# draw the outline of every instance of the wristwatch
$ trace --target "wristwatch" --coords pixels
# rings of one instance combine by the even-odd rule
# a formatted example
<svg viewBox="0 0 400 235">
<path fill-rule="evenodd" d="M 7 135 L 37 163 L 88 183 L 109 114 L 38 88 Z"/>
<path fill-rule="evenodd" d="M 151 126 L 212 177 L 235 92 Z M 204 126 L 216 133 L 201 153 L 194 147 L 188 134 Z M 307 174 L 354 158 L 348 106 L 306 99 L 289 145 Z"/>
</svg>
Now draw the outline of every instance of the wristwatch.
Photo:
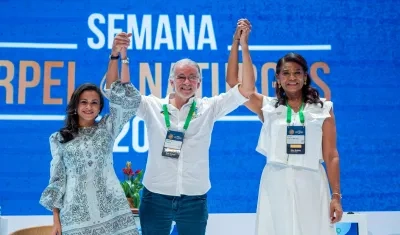
<svg viewBox="0 0 400 235">
<path fill-rule="evenodd" d="M 121 62 L 124 64 L 129 64 L 129 58 L 128 57 L 124 59 L 121 59 Z"/>
<path fill-rule="evenodd" d="M 110 54 L 109 59 L 114 60 L 118 60 L 120 57 L 119 53 L 117 56 L 112 56 L 114 55 Z"/>
</svg>

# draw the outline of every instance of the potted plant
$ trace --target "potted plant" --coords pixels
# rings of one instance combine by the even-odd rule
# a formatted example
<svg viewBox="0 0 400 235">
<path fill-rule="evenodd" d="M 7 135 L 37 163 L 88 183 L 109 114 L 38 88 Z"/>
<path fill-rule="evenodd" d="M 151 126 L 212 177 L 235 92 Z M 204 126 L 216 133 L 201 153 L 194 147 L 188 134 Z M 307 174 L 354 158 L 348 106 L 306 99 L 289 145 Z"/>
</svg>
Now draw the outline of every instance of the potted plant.
<svg viewBox="0 0 400 235">
<path fill-rule="evenodd" d="M 143 188 L 142 182 L 143 174 L 142 170 L 138 169 L 140 170 L 133 171 L 131 167 L 131 162 L 127 160 L 126 166 L 122 169 L 124 176 L 124 181 L 121 182 L 121 185 L 129 203 L 131 209 L 135 209 L 139 208 L 140 204 L 140 192 Z"/>
</svg>

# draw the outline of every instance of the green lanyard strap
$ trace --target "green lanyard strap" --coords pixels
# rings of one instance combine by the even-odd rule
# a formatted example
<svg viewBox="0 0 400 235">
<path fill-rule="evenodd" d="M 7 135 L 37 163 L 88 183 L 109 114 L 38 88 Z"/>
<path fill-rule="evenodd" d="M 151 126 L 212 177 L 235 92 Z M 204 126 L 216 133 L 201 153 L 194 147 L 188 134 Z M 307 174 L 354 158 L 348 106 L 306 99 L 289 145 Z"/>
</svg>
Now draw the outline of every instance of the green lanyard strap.
<svg viewBox="0 0 400 235">
<path fill-rule="evenodd" d="M 184 128 L 185 132 L 188 128 L 188 127 L 193 115 L 196 108 L 196 103 L 197 102 L 193 101 L 191 106 L 187 117 L 183 128 Z M 170 121 L 168 109 L 167 104 L 164 104 L 163 107 L 163 112 L 165 121 L 167 128 L 170 128 Z"/>
<path fill-rule="evenodd" d="M 287 124 L 290 124 L 291 123 L 292 113 L 292 108 L 287 104 L 289 103 L 286 103 L 287 107 Z M 304 125 L 304 121 L 305 121 L 303 112 L 304 106 L 304 102 L 302 102 L 302 104 L 300 108 L 299 113 L 300 122 Z"/>
</svg>

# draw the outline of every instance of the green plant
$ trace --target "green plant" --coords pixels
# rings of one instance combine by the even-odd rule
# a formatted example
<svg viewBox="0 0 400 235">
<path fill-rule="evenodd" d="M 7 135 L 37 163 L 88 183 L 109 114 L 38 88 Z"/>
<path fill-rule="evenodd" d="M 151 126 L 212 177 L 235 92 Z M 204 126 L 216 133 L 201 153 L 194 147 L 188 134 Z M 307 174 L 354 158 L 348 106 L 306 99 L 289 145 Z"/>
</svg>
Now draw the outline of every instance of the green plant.
<svg viewBox="0 0 400 235">
<path fill-rule="evenodd" d="M 124 181 L 121 182 L 121 185 L 125 194 L 125 195 L 128 199 L 132 199 L 134 208 L 139 208 L 140 204 L 140 192 L 143 188 L 142 180 L 143 176 L 143 171 L 141 170 L 137 170 L 134 172 L 131 167 L 131 163 L 129 160 L 126 164 L 125 168 L 122 169 L 124 174 Z"/>
</svg>

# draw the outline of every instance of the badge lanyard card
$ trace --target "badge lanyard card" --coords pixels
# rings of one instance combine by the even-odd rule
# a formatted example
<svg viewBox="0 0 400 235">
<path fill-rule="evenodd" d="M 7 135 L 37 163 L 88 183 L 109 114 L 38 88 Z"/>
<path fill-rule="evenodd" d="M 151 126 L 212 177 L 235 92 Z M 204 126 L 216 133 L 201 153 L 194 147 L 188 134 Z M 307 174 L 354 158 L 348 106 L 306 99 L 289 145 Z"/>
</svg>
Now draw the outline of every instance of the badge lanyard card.
<svg viewBox="0 0 400 235">
<path fill-rule="evenodd" d="M 299 111 L 299 115 L 300 121 L 302 125 L 298 126 L 294 125 L 291 125 L 292 111 L 291 107 L 287 104 L 287 135 L 286 139 L 287 149 L 288 158 L 290 153 L 291 154 L 305 154 L 305 135 L 304 116 L 303 111 L 304 107 L 304 103 L 302 103 L 302 104 Z"/>
<path fill-rule="evenodd" d="M 185 132 L 188 128 L 190 122 L 193 116 L 196 107 L 196 103 L 197 102 L 193 101 L 183 127 L 184 131 L 183 132 L 170 130 L 170 121 L 168 109 L 167 104 L 163 104 L 163 112 L 166 125 L 168 129 L 163 148 L 162 152 L 162 156 L 173 158 L 179 158 L 181 150 L 183 143 Z"/>
</svg>

